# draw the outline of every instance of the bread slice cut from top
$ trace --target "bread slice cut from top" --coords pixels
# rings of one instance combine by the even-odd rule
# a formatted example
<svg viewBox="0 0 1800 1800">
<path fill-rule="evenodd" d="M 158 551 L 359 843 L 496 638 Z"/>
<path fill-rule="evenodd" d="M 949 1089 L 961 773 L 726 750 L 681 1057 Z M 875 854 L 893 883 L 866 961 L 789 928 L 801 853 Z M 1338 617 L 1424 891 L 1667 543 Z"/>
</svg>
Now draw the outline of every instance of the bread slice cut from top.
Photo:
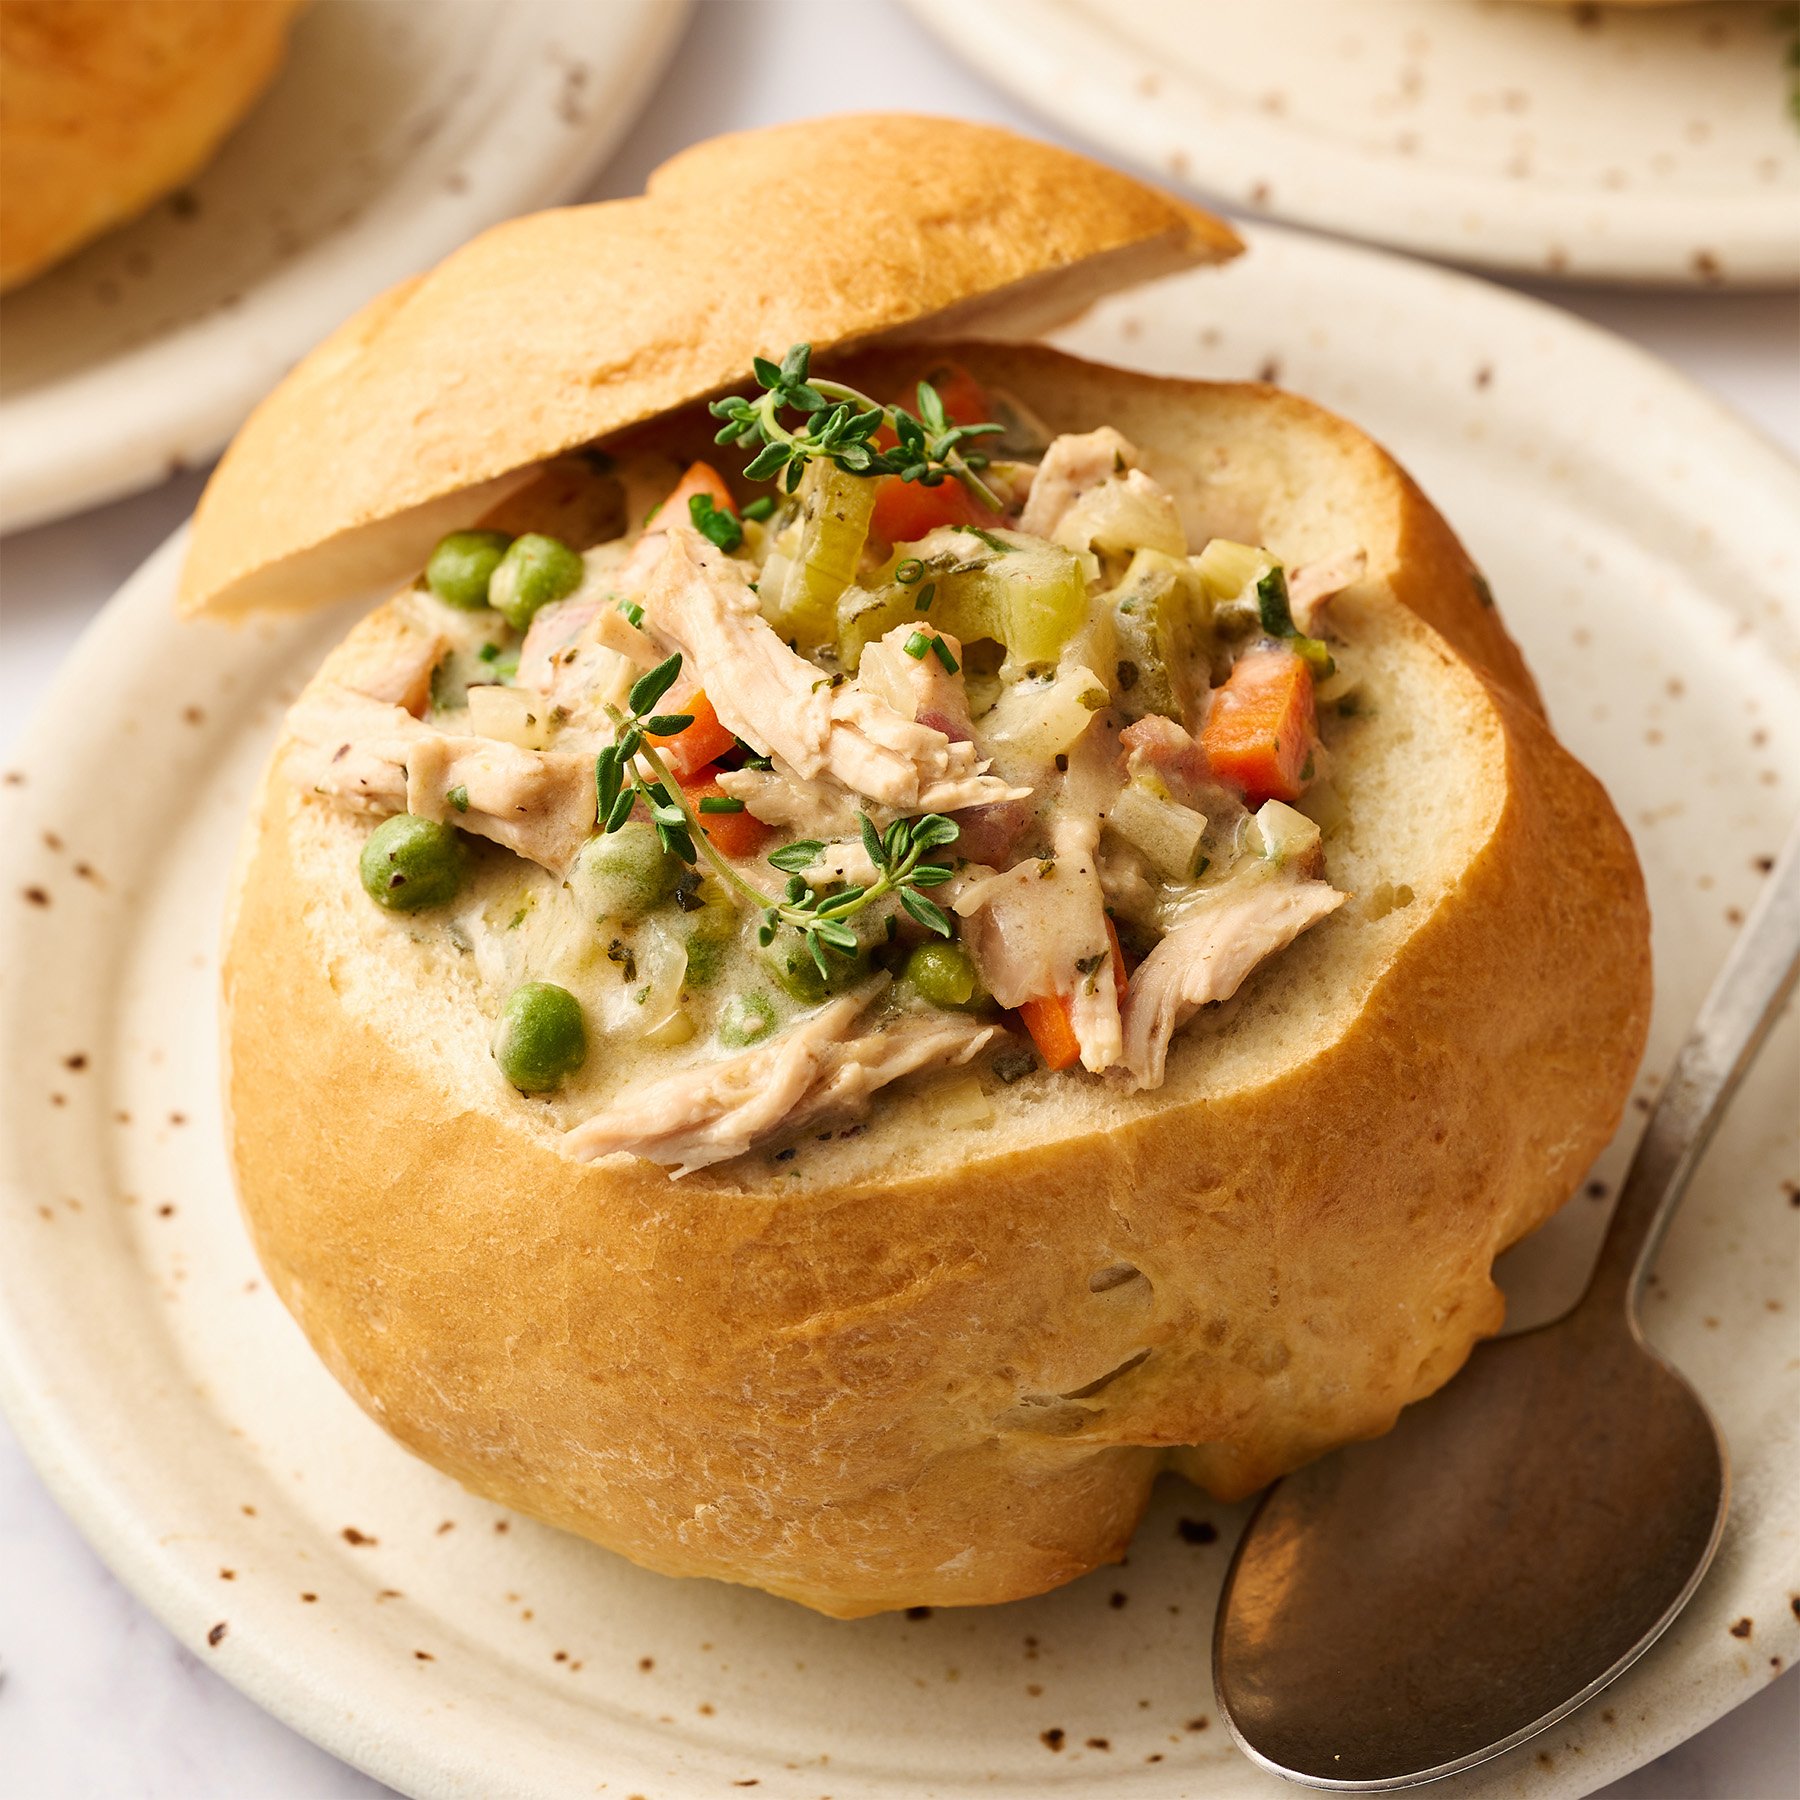
<svg viewBox="0 0 1800 1800">
<path fill-rule="evenodd" d="M 939 118 L 857 113 L 722 137 L 692 147 L 653 173 L 644 197 L 532 214 L 490 229 L 425 275 L 381 295 L 314 350 L 257 409 L 226 453 L 199 506 L 178 595 L 183 613 L 229 615 L 256 608 L 322 605 L 415 571 L 439 535 L 526 478 L 540 462 L 717 393 L 746 377 L 754 357 L 806 340 L 820 353 L 905 337 L 1030 336 L 1079 313 L 1103 293 L 1239 252 L 1237 236 L 1213 216 L 1094 161 L 998 128 Z"/>
</svg>

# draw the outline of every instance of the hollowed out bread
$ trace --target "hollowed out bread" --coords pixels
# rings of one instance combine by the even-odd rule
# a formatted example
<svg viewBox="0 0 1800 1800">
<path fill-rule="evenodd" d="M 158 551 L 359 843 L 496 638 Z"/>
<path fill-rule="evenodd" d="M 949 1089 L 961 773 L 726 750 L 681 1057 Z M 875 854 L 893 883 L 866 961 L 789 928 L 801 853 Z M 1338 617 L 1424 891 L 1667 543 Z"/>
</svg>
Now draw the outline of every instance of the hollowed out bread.
<svg viewBox="0 0 1800 1800">
<path fill-rule="evenodd" d="M 963 347 L 954 353 L 1064 430 L 1116 424 L 1179 495 L 1191 536 L 1259 540 L 1292 563 L 1361 545 L 1369 570 L 1331 614 L 1364 683 L 1362 711 L 1324 727 L 1347 820 L 1327 841 L 1327 874 L 1352 900 L 1177 1036 L 1163 1089 L 1133 1096 L 1090 1076 L 1038 1073 L 1000 1091 L 992 1126 L 939 1130 L 926 1101 L 898 1090 L 879 1100 L 862 1135 L 724 1165 L 681 1180 L 626 1157 L 585 1166 L 560 1153 L 556 1105 L 519 1099 L 495 1073 L 484 1018 L 455 963 L 367 902 L 354 867 L 367 825 L 270 777 L 247 841 L 225 972 L 233 1147 L 246 1215 L 272 1280 L 331 1369 L 397 1439 L 474 1490 L 664 1571 L 748 1582 L 844 1617 L 913 1604 L 990 1603 L 1049 1589 L 1123 1553 L 1158 1470 L 1171 1465 L 1222 1497 L 1239 1496 L 1337 1443 L 1387 1430 L 1401 1406 L 1437 1388 L 1502 1317 L 1492 1258 L 1562 1204 L 1616 1126 L 1642 1046 L 1649 1004 L 1648 918 L 1633 849 L 1599 786 L 1552 738 L 1513 646 L 1451 531 L 1388 456 L 1342 421 L 1274 389 L 1152 380 L 1035 350 Z M 704 439 L 692 416 L 667 432 Z"/>
<path fill-rule="evenodd" d="M 4 169 L 4 199 L 0 203 L 0 290 L 17 285 L 118 223 L 133 217 L 204 164 L 268 84 L 280 63 L 290 22 L 304 0 L 0 0 L 0 164 Z"/>
</svg>

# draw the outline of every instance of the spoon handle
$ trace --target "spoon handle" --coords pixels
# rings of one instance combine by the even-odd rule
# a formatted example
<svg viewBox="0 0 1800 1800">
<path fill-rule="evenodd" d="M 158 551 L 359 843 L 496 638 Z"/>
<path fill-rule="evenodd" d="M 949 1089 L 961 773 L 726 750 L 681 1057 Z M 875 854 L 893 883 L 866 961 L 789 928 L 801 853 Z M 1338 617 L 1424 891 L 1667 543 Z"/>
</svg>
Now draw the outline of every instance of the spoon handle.
<svg viewBox="0 0 1800 1800">
<path fill-rule="evenodd" d="M 1624 1183 L 1582 1305 L 1635 1309 L 1654 1259 L 1694 1170 L 1738 1084 L 1800 972 L 1800 827 L 1797 823 L 1700 1010 L 1657 1101 Z"/>
</svg>

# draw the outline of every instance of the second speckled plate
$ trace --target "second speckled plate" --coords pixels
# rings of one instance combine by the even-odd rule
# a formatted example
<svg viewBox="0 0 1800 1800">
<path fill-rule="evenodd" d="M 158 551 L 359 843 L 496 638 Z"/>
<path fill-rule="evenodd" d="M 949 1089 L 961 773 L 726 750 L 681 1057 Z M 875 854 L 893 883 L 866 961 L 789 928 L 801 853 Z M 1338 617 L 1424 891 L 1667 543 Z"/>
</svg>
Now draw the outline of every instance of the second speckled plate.
<svg viewBox="0 0 1800 1800">
<path fill-rule="evenodd" d="M 183 188 L 0 300 L 0 530 L 11 531 L 117 497 L 213 457 L 252 408 L 299 357 L 378 292 L 429 267 L 481 230 L 511 215 L 569 198 L 589 179 L 648 97 L 684 22 L 688 0 L 345 0 L 320 0 L 300 15 L 282 72 L 216 157 Z"/>
<path fill-rule="evenodd" d="M 1759 3 L 1633 7 L 1517 4 L 1507 0 L 1052 0 L 908 0 L 917 14 L 981 72 L 1070 129 L 1232 205 L 1453 260 L 1528 273 L 1672 284 L 1768 286 L 1800 279 L 1800 74 L 1786 60 L 1800 33 L 1792 10 Z"/>
<path fill-rule="evenodd" d="M 195 1654 L 318 1742 L 413 1795 L 525 1800 L 574 1795 L 715 1800 L 741 1786 L 786 1800 L 964 1800 L 1000 1790 L 1239 1800 L 1293 1792 L 1239 1757 L 1213 1715 L 1207 1650 L 1217 1586 L 1242 1515 L 1169 1482 L 1122 1566 L 1030 1603 L 838 1624 L 754 1592 L 660 1578 L 469 1496 L 391 1443 L 330 1380 L 257 1274 L 221 1153 L 215 1038 L 218 918 L 237 832 L 280 711 L 346 615 L 222 628 L 173 621 L 177 540 L 146 564 L 83 642 L 0 788 L 11 873 L 0 901 L 0 1398 L 45 1477 L 104 1556 Z M 1358 419 L 1398 450 L 1468 538 L 1526 648 L 1564 737 L 1608 782 L 1643 852 L 1655 909 L 1658 1006 L 1648 1068 L 1664 1067 L 1800 797 L 1800 472 L 1652 360 L 1545 307 L 1377 254 L 1259 229 L 1240 263 L 1115 300 L 1068 337 L 1082 352 L 1174 373 L 1278 378 Z M 1691 1609 L 1612 1691 L 1512 1757 L 1440 1787 L 1443 1798 L 1582 1795 L 1702 1727 L 1797 1655 L 1800 1376 L 1789 1293 L 1800 1219 L 1793 1180 L 1800 1021 L 1787 1020 L 1744 1089 L 1660 1260 L 1648 1322 L 1723 1421 L 1736 1463 L 1736 1505 L 1720 1559 Z M 1516 1317 L 1540 1316 L 1571 1293 L 1641 1117 L 1636 1111 L 1584 1196 L 1510 1262 Z"/>
</svg>

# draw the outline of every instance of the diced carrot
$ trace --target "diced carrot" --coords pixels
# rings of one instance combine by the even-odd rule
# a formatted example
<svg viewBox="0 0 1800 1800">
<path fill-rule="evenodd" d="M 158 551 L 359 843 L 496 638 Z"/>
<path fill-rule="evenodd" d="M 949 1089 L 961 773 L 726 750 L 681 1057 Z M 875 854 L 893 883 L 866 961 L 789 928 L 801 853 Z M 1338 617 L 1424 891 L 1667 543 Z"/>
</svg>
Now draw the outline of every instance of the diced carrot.
<svg viewBox="0 0 1800 1800">
<path fill-rule="evenodd" d="M 972 425 L 992 422 L 992 413 L 985 391 L 966 367 L 953 363 L 936 366 L 924 379 L 936 389 L 951 423 L 955 425 Z M 877 448 L 892 449 L 898 440 L 891 427 L 883 425 L 872 439 Z M 898 399 L 897 404 L 917 414 L 917 392 L 909 391 Z"/>
<path fill-rule="evenodd" d="M 691 715 L 693 722 L 681 732 L 668 736 L 646 734 L 648 742 L 661 751 L 663 759 L 678 780 L 686 780 L 730 750 L 736 742 L 734 734 L 722 724 L 703 690 L 696 690 L 690 697 L 671 709 Z"/>
<path fill-rule="evenodd" d="M 932 488 L 894 476 L 885 476 L 879 482 L 871 519 L 871 533 L 889 544 L 913 542 L 938 527 L 955 524 L 994 524 L 996 518 L 953 477 Z"/>
<path fill-rule="evenodd" d="M 926 378 L 937 391 L 944 405 L 947 416 L 955 425 L 969 425 L 993 422 L 993 415 L 985 391 L 969 370 L 961 364 L 949 363 L 934 369 Z"/>
<path fill-rule="evenodd" d="M 744 858 L 756 855 L 775 833 L 746 810 L 711 813 L 701 810 L 702 799 L 726 797 L 717 779 L 717 766 L 710 764 L 679 780 L 684 794 L 698 816 L 702 831 L 713 846 L 727 857 Z"/>
<path fill-rule="evenodd" d="M 1032 1037 L 1044 1066 L 1053 1072 L 1071 1067 L 1080 1057 L 1080 1046 L 1074 1029 L 1070 999 L 1060 993 L 1025 1001 L 1017 1010 Z M 1105 921 L 1111 954 L 1110 961 L 1116 993 L 1122 998 L 1127 984 L 1123 953 L 1113 922 L 1109 916 Z"/>
<path fill-rule="evenodd" d="M 677 484 L 646 520 L 646 528 L 651 529 L 689 521 L 689 503 L 694 496 L 705 494 L 718 509 L 736 511 L 736 504 L 727 485 L 713 467 L 705 461 L 695 461 L 685 472 Z"/>
<path fill-rule="evenodd" d="M 1287 648 L 1254 649 L 1237 660 L 1226 683 L 1214 692 L 1200 739 L 1211 771 L 1217 778 L 1241 787 L 1253 808 L 1272 798 L 1289 803 L 1304 793 L 1317 740 L 1312 675 L 1303 658 Z"/>
<path fill-rule="evenodd" d="M 1017 1010 L 1036 1046 L 1040 1060 L 1047 1069 L 1057 1071 L 1068 1068 L 1078 1061 L 1080 1051 L 1073 1025 L 1069 1001 L 1063 996 L 1055 994 L 1023 1002 Z"/>
</svg>

